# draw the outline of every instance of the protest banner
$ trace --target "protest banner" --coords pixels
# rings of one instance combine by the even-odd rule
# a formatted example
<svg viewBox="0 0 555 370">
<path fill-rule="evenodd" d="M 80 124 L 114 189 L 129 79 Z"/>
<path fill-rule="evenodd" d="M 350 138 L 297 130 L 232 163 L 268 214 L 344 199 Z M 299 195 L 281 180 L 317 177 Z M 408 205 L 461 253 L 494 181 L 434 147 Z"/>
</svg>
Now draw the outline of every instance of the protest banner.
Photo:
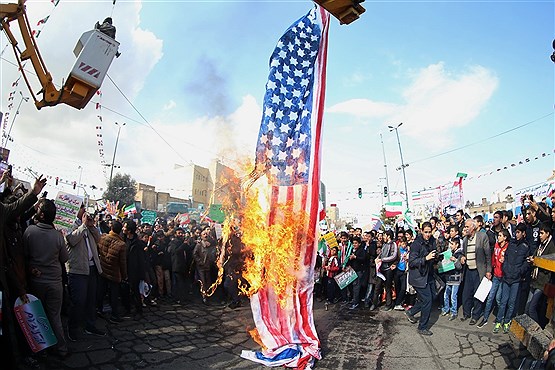
<svg viewBox="0 0 555 370">
<path fill-rule="evenodd" d="M 438 265 L 438 272 L 441 273 L 449 271 L 456 269 L 455 268 L 454 262 L 450 260 L 450 259 L 452 255 L 452 251 L 449 249 L 446 251 L 440 254 L 444 256 L 443 257 Z"/>
<path fill-rule="evenodd" d="M 334 233 L 332 232 L 328 232 L 322 236 L 326 243 L 328 247 L 328 250 L 334 247 L 338 247 L 338 243 Z"/>
<path fill-rule="evenodd" d="M 343 289 L 353 282 L 353 281 L 357 279 L 358 275 L 357 274 L 351 267 L 347 267 L 345 270 L 334 277 L 340 289 Z"/>
<path fill-rule="evenodd" d="M 157 211 L 143 210 L 141 212 L 141 223 L 143 224 L 147 223 L 151 225 L 154 225 L 154 223 L 157 217 Z"/>
<path fill-rule="evenodd" d="M 56 216 L 54 222 L 55 227 L 62 232 L 64 236 L 71 232 L 72 228 L 78 212 L 83 201 L 83 197 L 78 196 L 63 192 L 58 192 L 57 196 L 54 201 L 56 206 Z"/>
<path fill-rule="evenodd" d="M 15 315 L 23 333 L 33 353 L 36 353 L 57 343 L 57 339 L 53 331 L 49 321 L 46 315 L 41 301 L 33 295 L 28 294 L 27 296 L 30 302 L 25 304 L 18 297 L 15 303 L 14 308 Z"/>
</svg>

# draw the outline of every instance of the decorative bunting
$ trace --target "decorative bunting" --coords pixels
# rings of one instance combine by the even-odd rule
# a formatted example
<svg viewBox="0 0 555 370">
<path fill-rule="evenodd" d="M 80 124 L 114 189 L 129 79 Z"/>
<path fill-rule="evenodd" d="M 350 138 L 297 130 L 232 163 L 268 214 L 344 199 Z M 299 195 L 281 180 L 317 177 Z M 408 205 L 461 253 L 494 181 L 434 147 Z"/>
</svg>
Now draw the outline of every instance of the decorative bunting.
<svg viewBox="0 0 555 370">
<path fill-rule="evenodd" d="M 37 22 L 37 26 L 39 26 L 46 23 L 50 17 L 50 15 L 46 16 L 46 17 L 42 19 Z"/>
</svg>

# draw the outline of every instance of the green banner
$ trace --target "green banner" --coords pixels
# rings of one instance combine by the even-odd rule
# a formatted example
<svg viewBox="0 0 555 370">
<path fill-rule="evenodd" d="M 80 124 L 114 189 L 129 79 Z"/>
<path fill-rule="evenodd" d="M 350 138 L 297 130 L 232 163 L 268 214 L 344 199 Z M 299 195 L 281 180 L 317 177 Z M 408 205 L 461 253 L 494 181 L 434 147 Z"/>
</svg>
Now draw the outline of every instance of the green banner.
<svg viewBox="0 0 555 370">
<path fill-rule="evenodd" d="M 142 217 L 141 218 L 141 222 L 142 224 L 147 223 L 151 225 L 153 225 L 157 217 L 157 211 L 143 210 L 141 212 Z"/>
<path fill-rule="evenodd" d="M 225 219 L 225 213 L 221 210 L 221 205 L 217 204 L 212 204 L 214 205 L 210 205 L 210 207 L 208 217 L 214 221 L 219 223 L 223 223 Z"/>
</svg>

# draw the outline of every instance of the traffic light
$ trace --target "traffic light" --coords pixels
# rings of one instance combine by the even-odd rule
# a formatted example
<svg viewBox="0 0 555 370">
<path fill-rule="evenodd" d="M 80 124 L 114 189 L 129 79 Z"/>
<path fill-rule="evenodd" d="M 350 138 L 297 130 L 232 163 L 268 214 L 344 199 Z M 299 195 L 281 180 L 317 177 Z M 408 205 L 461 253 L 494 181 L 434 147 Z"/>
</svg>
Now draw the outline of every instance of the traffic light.
<svg viewBox="0 0 555 370">
<path fill-rule="evenodd" d="M 362 196 L 362 188 L 359 187 L 358 190 L 358 198 L 360 198 L 361 200 Z"/>
<path fill-rule="evenodd" d="M 59 181 L 59 177 L 56 177 L 55 180 L 55 184 L 58 185 Z"/>
<path fill-rule="evenodd" d="M 73 185 L 73 189 L 76 189 L 76 183 L 74 180 Z"/>
<path fill-rule="evenodd" d="M 388 190 L 387 186 L 384 186 L 383 191 L 383 196 L 386 197 L 387 197 L 388 193 Z"/>
</svg>

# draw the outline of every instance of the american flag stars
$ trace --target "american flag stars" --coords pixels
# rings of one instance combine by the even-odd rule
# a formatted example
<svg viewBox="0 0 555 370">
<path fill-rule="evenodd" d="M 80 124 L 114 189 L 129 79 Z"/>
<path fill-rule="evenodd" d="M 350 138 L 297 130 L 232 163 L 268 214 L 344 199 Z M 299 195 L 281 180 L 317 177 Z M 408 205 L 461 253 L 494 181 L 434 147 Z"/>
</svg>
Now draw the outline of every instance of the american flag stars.
<svg viewBox="0 0 555 370">
<path fill-rule="evenodd" d="M 265 95 L 262 121 L 257 143 L 256 162 L 257 168 L 269 172 L 271 181 L 276 185 L 287 186 L 298 184 L 306 184 L 308 180 L 308 169 L 310 164 L 311 136 L 310 127 L 311 111 L 313 103 L 312 88 L 314 79 L 313 67 L 320 43 L 320 26 L 307 20 L 300 21 L 286 32 L 278 42 L 275 50 L 270 59 L 270 72 Z"/>
</svg>

